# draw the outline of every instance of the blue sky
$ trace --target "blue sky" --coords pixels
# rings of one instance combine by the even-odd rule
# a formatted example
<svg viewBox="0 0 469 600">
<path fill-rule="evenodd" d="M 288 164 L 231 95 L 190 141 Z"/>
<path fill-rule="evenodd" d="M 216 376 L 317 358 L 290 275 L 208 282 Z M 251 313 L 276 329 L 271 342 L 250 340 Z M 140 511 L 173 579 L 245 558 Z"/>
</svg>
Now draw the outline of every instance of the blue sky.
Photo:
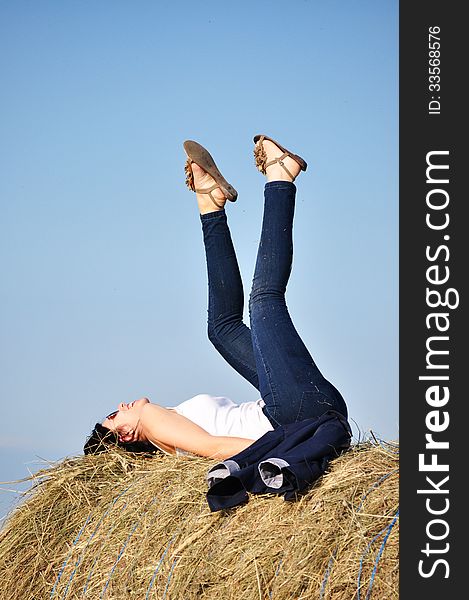
<svg viewBox="0 0 469 600">
<path fill-rule="evenodd" d="M 238 202 L 227 209 L 247 296 L 252 276 L 261 223 L 263 179 L 252 163 L 252 135 L 266 132 L 308 159 L 309 169 L 298 181 L 294 266 L 287 297 L 293 320 L 324 374 L 340 389 L 347 401 L 355 435 L 370 429 L 385 439 L 398 438 L 398 195 L 398 66 L 398 2 L 385 0 L 215 2 L 21 1 L 0 3 L 1 92 L 0 97 L 0 226 L 1 296 L 0 392 L 4 426 L 0 439 L 0 481 L 26 475 L 26 462 L 78 454 L 92 425 L 120 403 L 144 396 L 169 407 L 201 392 L 228 396 L 238 402 L 257 399 L 257 392 L 226 365 L 206 339 L 207 287 L 201 233 L 194 197 L 184 186 L 182 142 L 189 137 L 207 146 L 239 193 Z"/>
</svg>

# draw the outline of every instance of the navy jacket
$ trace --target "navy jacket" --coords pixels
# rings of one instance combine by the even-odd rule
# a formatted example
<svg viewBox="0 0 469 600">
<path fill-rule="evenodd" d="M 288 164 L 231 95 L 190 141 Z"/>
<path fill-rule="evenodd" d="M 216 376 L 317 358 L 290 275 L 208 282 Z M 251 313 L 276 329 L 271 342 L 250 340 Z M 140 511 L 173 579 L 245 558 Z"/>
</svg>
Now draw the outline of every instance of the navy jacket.
<svg viewBox="0 0 469 600">
<path fill-rule="evenodd" d="M 313 482 L 325 472 L 328 462 L 350 446 L 351 430 L 347 420 L 339 413 L 331 410 L 318 417 L 282 426 L 268 432 L 243 451 L 213 467 L 207 474 L 208 487 L 207 498 L 211 511 L 230 508 L 248 501 L 248 493 L 270 493 L 283 494 L 285 500 L 294 500 L 298 493 L 304 492 Z"/>
</svg>

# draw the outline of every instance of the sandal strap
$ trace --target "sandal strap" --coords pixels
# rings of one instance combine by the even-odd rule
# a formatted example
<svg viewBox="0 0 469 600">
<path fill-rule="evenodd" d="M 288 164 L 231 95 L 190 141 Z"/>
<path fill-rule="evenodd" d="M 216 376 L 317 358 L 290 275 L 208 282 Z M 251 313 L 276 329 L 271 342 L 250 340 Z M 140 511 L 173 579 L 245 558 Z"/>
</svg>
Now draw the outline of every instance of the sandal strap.
<svg viewBox="0 0 469 600">
<path fill-rule="evenodd" d="M 285 158 L 290 156 L 289 152 L 284 152 L 281 156 L 276 158 L 269 162 L 265 164 L 265 168 L 266 168 L 275 164 L 279 164 L 294 182 L 295 178 L 288 169 L 283 161 Z"/>
<path fill-rule="evenodd" d="M 224 205 L 219 204 L 212 194 L 212 193 L 215 189 L 220 188 L 221 190 L 220 185 L 216 184 L 212 186 L 213 187 L 202 189 L 195 189 L 195 192 L 201 194 L 208 194 L 213 203 L 220 209 L 224 209 Z"/>
<path fill-rule="evenodd" d="M 220 185 L 216 184 L 209 188 L 199 189 L 195 189 L 196 194 L 197 193 L 204 194 L 209 194 L 213 191 L 219 187 L 219 186 Z"/>
</svg>

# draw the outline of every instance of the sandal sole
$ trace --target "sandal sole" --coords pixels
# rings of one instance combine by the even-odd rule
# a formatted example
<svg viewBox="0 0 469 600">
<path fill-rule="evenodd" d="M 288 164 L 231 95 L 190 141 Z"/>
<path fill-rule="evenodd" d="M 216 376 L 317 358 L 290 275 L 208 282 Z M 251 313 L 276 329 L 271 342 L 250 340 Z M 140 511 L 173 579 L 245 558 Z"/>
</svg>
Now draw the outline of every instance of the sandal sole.
<svg viewBox="0 0 469 600">
<path fill-rule="evenodd" d="M 269 136 L 265 135 L 257 134 L 259 135 L 254 136 L 253 140 L 255 144 L 256 144 L 262 136 L 266 140 L 273 142 L 282 152 L 286 153 L 293 159 L 298 163 L 302 171 L 306 171 L 307 167 L 307 163 L 303 158 L 296 154 L 291 152 L 275 140 Z"/>
<path fill-rule="evenodd" d="M 219 170 L 214 160 L 208 151 L 203 146 L 196 142 L 191 140 L 186 140 L 183 144 L 184 149 L 188 157 L 210 175 L 220 187 L 226 198 L 228 200 L 232 202 L 236 201 L 238 194 L 234 187 L 228 183 Z"/>
</svg>

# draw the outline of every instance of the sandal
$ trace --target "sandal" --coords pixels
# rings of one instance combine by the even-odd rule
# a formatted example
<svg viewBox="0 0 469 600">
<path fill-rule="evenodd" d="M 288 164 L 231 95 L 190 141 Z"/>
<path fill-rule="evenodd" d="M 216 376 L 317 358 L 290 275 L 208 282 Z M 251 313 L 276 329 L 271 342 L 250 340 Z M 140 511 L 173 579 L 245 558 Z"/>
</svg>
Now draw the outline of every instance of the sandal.
<svg viewBox="0 0 469 600">
<path fill-rule="evenodd" d="M 193 191 L 200 194 L 208 194 L 213 202 L 219 209 L 225 208 L 216 200 L 212 194 L 213 191 L 218 188 L 222 191 L 226 199 L 232 202 L 236 201 L 238 193 L 226 180 L 220 172 L 209 152 L 197 142 L 190 140 L 186 140 L 183 144 L 186 153 L 188 157 L 185 164 L 186 182 L 187 187 Z M 195 186 L 191 165 L 193 162 L 198 165 L 217 182 L 212 187 L 203 189 L 196 189 Z"/>
<path fill-rule="evenodd" d="M 276 163 L 278 163 L 286 172 L 293 182 L 295 178 L 290 172 L 283 161 L 286 157 L 290 157 L 298 163 L 302 171 L 306 171 L 307 167 L 307 164 L 305 160 L 299 156 L 291 152 L 285 148 L 275 140 L 265 135 L 259 135 L 261 134 L 255 136 L 253 140 L 256 145 L 254 149 L 255 164 L 259 171 L 265 175 L 266 173 L 266 168 Z M 268 140 L 274 143 L 283 153 L 280 157 L 276 157 L 271 161 L 267 163 L 267 156 L 262 143 L 264 140 Z"/>
</svg>

